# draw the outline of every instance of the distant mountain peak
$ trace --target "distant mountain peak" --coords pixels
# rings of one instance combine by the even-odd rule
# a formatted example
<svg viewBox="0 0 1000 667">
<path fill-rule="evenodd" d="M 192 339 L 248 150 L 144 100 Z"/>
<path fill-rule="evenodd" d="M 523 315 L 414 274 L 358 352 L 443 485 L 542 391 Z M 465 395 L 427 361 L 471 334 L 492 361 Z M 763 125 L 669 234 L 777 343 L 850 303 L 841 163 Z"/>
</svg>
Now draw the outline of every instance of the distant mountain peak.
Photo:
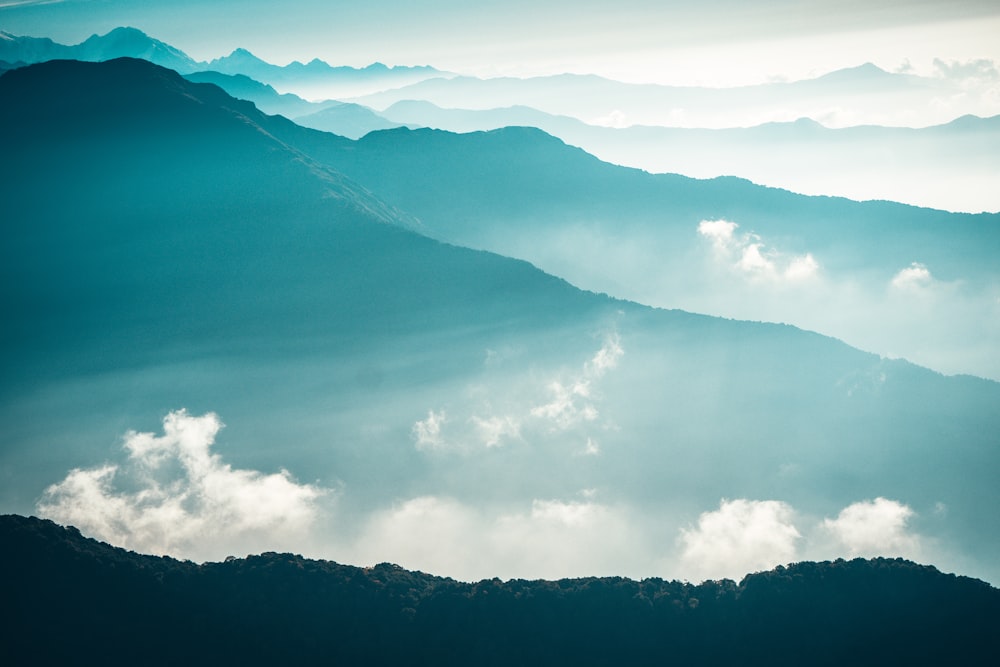
<svg viewBox="0 0 1000 667">
<path fill-rule="evenodd" d="M 126 36 L 124 35 L 136 36 L 146 38 L 150 37 L 143 31 L 137 28 L 130 26 L 120 26 L 113 29 L 106 34 L 105 37 L 114 35 L 117 36 Z"/>
<path fill-rule="evenodd" d="M 858 66 L 845 68 L 833 71 L 818 78 L 821 80 L 856 80 L 860 79 L 864 80 L 879 79 L 898 76 L 887 71 L 870 62 L 866 62 Z"/>
<path fill-rule="evenodd" d="M 232 51 L 229 55 L 212 61 L 213 62 L 230 59 L 234 60 L 254 62 L 257 63 L 264 63 L 264 61 L 245 48 L 239 47 Z"/>
</svg>

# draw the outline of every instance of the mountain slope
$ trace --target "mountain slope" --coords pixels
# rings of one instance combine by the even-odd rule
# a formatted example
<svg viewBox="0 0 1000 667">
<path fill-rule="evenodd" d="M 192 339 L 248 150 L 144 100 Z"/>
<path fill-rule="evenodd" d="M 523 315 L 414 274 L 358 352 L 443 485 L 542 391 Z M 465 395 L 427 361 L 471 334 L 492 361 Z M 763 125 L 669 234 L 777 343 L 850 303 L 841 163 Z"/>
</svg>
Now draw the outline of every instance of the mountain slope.
<svg viewBox="0 0 1000 667">
<path fill-rule="evenodd" d="M 802 196 L 729 177 L 703 181 L 667 174 L 650 174 L 607 164 L 540 131 L 527 128 L 508 128 L 490 132 L 461 135 L 425 130 L 394 130 L 370 134 L 352 148 L 312 135 L 290 139 L 319 160 L 335 166 L 391 202 L 424 220 L 427 232 L 440 239 L 525 259 L 582 287 L 649 304 L 746 319 L 787 322 L 835 336 L 871 351 L 909 358 L 946 372 L 962 372 L 1000 378 L 1000 367 L 992 351 L 1000 342 L 996 303 L 1000 280 L 994 259 L 1000 249 L 1000 214 L 953 214 L 884 202 L 854 202 L 838 198 Z"/>
<path fill-rule="evenodd" d="M 227 74 L 211 71 L 202 71 L 184 75 L 187 80 L 199 83 L 211 83 L 217 85 L 233 97 L 253 102 L 258 109 L 269 114 L 279 114 L 291 118 L 300 115 L 313 113 L 323 108 L 323 103 L 310 102 L 290 93 L 280 94 L 272 87 L 241 74 Z"/>
<path fill-rule="evenodd" d="M 372 664 L 582 664 L 663 664 L 663 660 L 719 664 L 899 664 L 982 663 L 993 651 L 991 631 L 1000 617 L 1000 592 L 979 581 L 949 575 L 904 561 L 882 560 L 798 564 L 748 576 L 738 584 L 728 580 L 695 585 L 652 579 L 637 581 L 620 578 L 462 583 L 384 564 L 363 569 L 276 552 L 202 565 L 135 554 L 81 537 L 77 531 L 33 518 L 0 516 L 0 573 L 10 617 L 1 630 L 8 657 L 18 662 L 73 662 L 98 650 L 106 664 L 132 664 L 139 654 L 147 664 L 238 662 L 242 665 L 323 661 Z"/>
<path fill-rule="evenodd" d="M 641 192 L 630 171 L 612 169 L 533 130 L 464 137 L 390 130 L 356 142 L 306 129 L 144 61 L 118 60 L 105 63 L 53 62 L 12 71 L 0 76 L 1 208 L 0 306 L 7 315 L 0 327 L 0 502 L 6 511 L 31 512 L 41 495 L 52 512 L 79 512 L 81 530 L 118 539 L 171 553 L 221 557 L 244 544 L 273 546 L 268 536 L 232 537 L 208 515 L 180 513 L 198 529 L 174 539 L 170 522 L 152 531 L 136 523 L 172 514 L 143 511 L 144 503 L 187 483 L 169 466 L 153 481 L 142 461 L 128 459 L 91 494 L 60 496 L 50 488 L 66 475 L 112 471 L 123 458 L 122 435 L 156 428 L 165 413 L 186 407 L 193 416 L 215 410 L 228 425 L 215 450 L 238 479 L 254 477 L 241 471 L 282 471 L 325 489 L 329 515 L 301 533 L 314 549 L 353 561 L 391 558 L 444 573 L 529 574 L 551 567 L 574 572 L 650 573 L 678 566 L 677 535 L 725 498 L 785 502 L 817 525 L 853 504 L 885 496 L 920 517 L 897 527 L 887 551 L 926 549 L 928 560 L 996 578 L 997 518 L 981 508 L 995 502 L 1000 384 L 967 377 L 947 377 L 787 326 L 731 321 L 651 308 L 582 291 L 521 261 L 433 241 L 414 229 L 461 228 L 476 213 L 533 211 L 539 228 L 560 223 L 558 202 L 600 203 L 599 191 L 580 190 L 581 182 L 624 193 Z M 393 176 L 445 199 L 416 223 L 401 196 L 381 200 Z M 553 199 L 547 213 L 524 194 L 541 165 L 550 176 L 532 186 Z M 781 549 L 781 557 L 828 548 L 803 539 Z M 475 172 L 502 168 L 508 178 L 487 189 Z M 674 179 L 677 199 L 701 197 L 690 180 Z M 424 548 L 427 525 L 437 526 L 433 549 Z M 442 139 L 452 143 L 448 152 L 422 151 Z M 331 165 L 338 153 L 352 170 L 346 175 Z M 739 183 L 750 200 L 768 193 Z M 451 191 L 434 179 L 458 177 Z M 381 160 L 387 181 L 372 179 Z M 487 150 L 499 138 L 506 152 Z"/>
<path fill-rule="evenodd" d="M 396 128 L 402 125 L 384 118 L 366 107 L 357 104 L 343 103 L 328 106 L 318 111 L 296 117 L 295 122 L 302 126 L 333 133 L 353 139 L 358 139 L 372 131 Z"/>
</svg>

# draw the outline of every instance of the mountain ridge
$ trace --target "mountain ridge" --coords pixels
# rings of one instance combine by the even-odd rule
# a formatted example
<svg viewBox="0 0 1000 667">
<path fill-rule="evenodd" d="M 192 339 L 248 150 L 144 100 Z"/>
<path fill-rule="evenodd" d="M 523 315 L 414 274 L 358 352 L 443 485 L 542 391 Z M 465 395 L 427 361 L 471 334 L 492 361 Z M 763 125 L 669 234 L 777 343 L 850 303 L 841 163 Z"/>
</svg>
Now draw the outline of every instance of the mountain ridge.
<svg viewBox="0 0 1000 667">
<path fill-rule="evenodd" d="M 260 665 L 278 657 L 287 663 L 322 658 L 380 664 L 443 664 L 550 664 L 556 656 L 581 664 L 661 664 L 665 656 L 708 664 L 799 664 L 807 655 L 811 664 L 932 664 L 941 658 L 976 663 L 993 650 L 989 630 L 1000 618 L 1000 591 L 984 583 L 900 560 L 876 559 L 794 564 L 732 580 L 708 581 L 697 585 L 652 579 L 637 581 L 615 577 L 525 581 L 489 579 L 469 584 L 413 572 L 386 563 L 360 568 L 273 552 L 201 565 L 127 552 L 82 536 L 76 529 L 33 518 L 0 515 L 0 570 L 8 605 L 17 612 L 0 630 L 10 655 L 36 660 L 75 656 L 113 641 L 117 651 L 104 653 L 103 659 L 113 664 L 135 660 L 135 650 L 157 647 L 143 662 L 168 664 L 183 654 L 188 665 L 224 658 Z M 60 629 L 60 641 L 43 641 L 52 626 Z"/>
</svg>

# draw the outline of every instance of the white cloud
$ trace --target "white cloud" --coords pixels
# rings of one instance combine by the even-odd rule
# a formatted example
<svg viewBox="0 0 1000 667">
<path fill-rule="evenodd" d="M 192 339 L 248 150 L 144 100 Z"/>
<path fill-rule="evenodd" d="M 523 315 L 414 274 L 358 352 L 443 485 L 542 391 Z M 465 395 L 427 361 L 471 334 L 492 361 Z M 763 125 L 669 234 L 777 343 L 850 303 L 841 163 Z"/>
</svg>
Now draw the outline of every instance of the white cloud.
<svg viewBox="0 0 1000 667">
<path fill-rule="evenodd" d="M 743 277 L 753 281 L 766 281 L 774 283 L 799 283 L 813 278 L 818 275 L 820 265 L 811 253 L 800 255 L 788 255 L 772 248 L 768 248 L 760 237 L 754 233 L 737 234 L 738 223 L 724 220 L 701 220 L 697 229 L 700 235 L 711 241 L 716 260 Z"/>
<path fill-rule="evenodd" d="M 304 536 L 318 515 L 317 502 L 327 491 L 315 486 L 296 483 L 285 469 L 273 474 L 234 469 L 209 451 L 222 424 L 213 412 L 196 418 L 181 410 L 169 413 L 163 420 L 164 435 L 130 432 L 124 439 L 129 461 L 124 468 L 110 463 L 93 469 L 73 469 L 63 481 L 48 488 L 38 506 L 39 513 L 58 522 L 77 526 L 81 531 L 120 546 L 144 552 L 194 558 L 218 558 L 226 555 L 237 544 L 254 551 L 288 544 Z M 121 477 L 134 491 L 116 491 L 115 483 Z"/>
<path fill-rule="evenodd" d="M 835 538 L 841 547 L 846 547 L 850 556 L 913 556 L 919 549 L 919 538 L 909 533 L 907 523 L 914 513 L 910 507 L 899 502 L 879 497 L 872 501 L 863 501 L 855 503 L 843 509 L 836 519 L 825 519 L 821 526 Z"/>
<path fill-rule="evenodd" d="M 698 228 L 698 233 L 711 240 L 716 251 L 722 253 L 728 254 L 731 246 L 734 242 L 735 238 L 735 231 L 738 226 L 736 223 L 720 219 L 718 220 L 704 220 L 699 223 Z"/>
<path fill-rule="evenodd" d="M 426 419 L 415 422 L 412 428 L 412 432 L 415 439 L 417 449 L 424 450 L 428 450 L 441 449 L 446 445 L 442 433 L 442 427 L 447 421 L 447 416 L 444 410 L 437 412 L 430 410 Z"/>
<path fill-rule="evenodd" d="M 731 501 L 723 500 L 718 510 L 701 514 L 696 527 L 682 529 L 680 539 L 682 551 L 679 565 L 685 576 L 692 580 L 711 578 L 739 578 L 749 572 L 767 569 L 795 560 L 800 533 L 792 523 L 793 511 L 788 504 L 778 501 L 758 501 L 739 499 Z"/>
<path fill-rule="evenodd" d="M 932 284 L 934 280 L 928 268 L 923 264 L 914 261 L 910 266 L 899 271 L 891 280 L 891 286 L 896 289 L 911 292 L 917 291 Z"/>
</svg>

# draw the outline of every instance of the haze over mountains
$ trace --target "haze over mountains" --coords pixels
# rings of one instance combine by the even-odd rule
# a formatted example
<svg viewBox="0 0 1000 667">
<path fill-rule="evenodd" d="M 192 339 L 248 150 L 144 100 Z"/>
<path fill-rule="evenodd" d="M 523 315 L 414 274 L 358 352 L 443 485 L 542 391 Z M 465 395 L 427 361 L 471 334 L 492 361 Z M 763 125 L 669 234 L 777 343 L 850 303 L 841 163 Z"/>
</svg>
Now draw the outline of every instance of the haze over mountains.
<svg viewBox="0 0 1000 667">
<path fill-rule="evenodd" d="M 0 61 L 34 62 L 59 57 L 98 60 L 125 55 L 144 58 L 186 74 L 205 69 L 232 76 L 244 76 L 273 87 L 273 93 L 240 80 L 199 72 L 238 97 L 249 99 L 269 113 L 280 113 L 308 126 L 358 138 L 370 130 L 422 125 L 457 131 L 486 130 L 511 125 L 535 125 L 606 160 L 651 171 L 679 173 L 696 177 L 733 175 L 799 192 L 896 201 L 948 210 L 974 212 L 1000 210 L 997 122 L 1000 75 L 988 61 L 965 66 L 939 61 L 935 77 L 886 72 L 869 63 L 808 80 L 729 88 L 703 88 L 626 84 L 592 76 L 568 75 L 527 79 L 458 77 L 425 66 L 388 68 L 378 63 L 364 68 L 332 67 L 318 60 L 279 67 L 265 62 L 243 49 L 209 62 L 196 63 L 178 50 L 132 29 L 119 28 L 104 36 L 94 36 L 77 46 L 56 45 L 51 40 L 6 36 L 0 43 Z M 331 100 L 362 105 L 337 106 Z"/>
<path fill-rule="evenodd" d="M 465 135 L 395 129 L 352 140 L 301 127 L 145 61 L 122 59 L 103 63 L 51 62 L 17 69 L 0 76 L 0 136 L 10 156 L 0 167 L 4 244 L 0 244 L 3 384 L 0 388 L 0 470 L 4 511 L 41 513 L 128 548 L 202 559 L 271 548 L 300 551 L 352 563 L 393 562 L 462 578 L 618 574 L 715 579 L 805 558 L 892 552 L 996 581 L 1000 531 L 995 514 L 1000 384 L 972 377 L 948 377 L 788 326 L 734 321 L 654 308 L 579 289 L 522 261 L 456 245 L 535 245 L 566 261 L 571 253 L 544 236 L 608 230 L 658 252 L 661 266 L 689 266 L 714 257 L 788 277 L 823 269 L 936 289 L 911 262 L 923 261 L 947 281 L 992 284 L 997 218 L 790 195 L 733 179 L 702 182 L 609 166 L 534 129 Z M 777 255 L 736 229 L 752 230 L 788 255 Z M 596 254 L 589 258 L 611 269 L 623 263 Z"/>
<path fill-rule="evenodd" d="M 703 129 L 656 126 L 605 127 L 589 125 L 569 116 L 556 116 L 522 106 L 484 110 L 444 109 L 423 101 L 408 100 L 395 103 L 380 112 L 381 124 L 371 124 L 370 129 L 386 129 L 386 123 L 468 132 L 515 126 L 535 126 L 608 162 L 656 173 L 676 173 L 702 179 L 735 174 L 757 183 L 805 194 L 835 194 L 857 200 L 882 199 L 947 210 L 976 212 L 1000 210 L 1000 198 L 995 187 L 1000 180 L 1000 116 L 981 118 L 969 115 L 938 126 L 916 129 L 899 127 L 859 126 L 831 129 L 807 118 L 743 128 Z M 295 118 L 300 124 L 341 134 L 337 121 L 318 114 Z"/>
</svg>

